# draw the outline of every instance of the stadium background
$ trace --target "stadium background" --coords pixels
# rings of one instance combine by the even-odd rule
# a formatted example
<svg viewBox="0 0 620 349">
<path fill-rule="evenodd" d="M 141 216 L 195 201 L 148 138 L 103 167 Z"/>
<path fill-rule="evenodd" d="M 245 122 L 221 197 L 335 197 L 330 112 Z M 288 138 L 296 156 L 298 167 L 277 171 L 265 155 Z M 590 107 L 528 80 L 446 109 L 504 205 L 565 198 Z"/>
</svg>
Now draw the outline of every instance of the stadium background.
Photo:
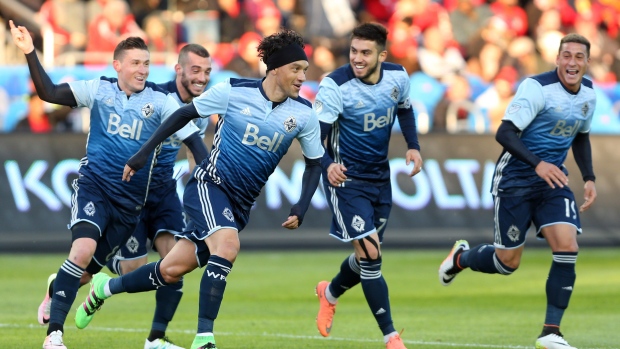
<svg viewBox="0 0 620 349">
<path fill-rule="evenodd" d="M 593 153 L 599 197 L 594 207 L 581 217 L 585 232 L 580 241 L 581 246 L 620 246 L 620 231 L 614 201 L 620 194 L 617 167 L 620 125 L 620 4 L 609 0 L 488 0 L 310 0 L 156 0 L 0 0 L 0 71 L 0 214 L 0 252 L 60 252 L 68 250 L 69 183 L 75 176 L 77 160 L 83 156 L 88 124 L 88 110 L 63 108 L 42 102 L 33 90 L 23 56 L 14 46 L 6 22 L 11 19 L 30 28 L 39 56 L 55 82 L 116 75 L 109 65 L 113 46 L 124 35 L 141 35 L 147 39 L 152 53 L 151 81 L 160 82 L 171 79 L 177 51 L 185 42 L 197 42 L 208 48 L 213 57 L 214 70 L 211 85 L 231 76 L 261 77 L 265 67 L 255 58 L 255 41 L 283 26 L 297 30 L 305 37 L 311 65 L 302 95 L 313 101 L 321 76 L 347 61 L 348 34 L 356 22 L 374 20 L 389 27 L 388 60 L 403 64 L 411 76 L 411 97 L 416 113 L 425 160 L 424 171 L 412 180 L 404 176 L 403 141 L 396 124 L 390 154 L 394 178 L 394 205 L 385 246 L 401 248 L 447 246 L 457 237 L 466 237 L 474 243 L 492 238 L 492 202 L 488 191 L 493 165 L 501 150 L 493 138 L 497 120 L 523 78 L 552 68 L 561 34 L 576 31 L 592 41 L 592 63 L 588 76 L 594 81 L 598 99 L 592 130 Z M 244 248 L 322 248 L 343 246 L 327 236 L 330 216 L 319 189 L 301 231 L 287 232 L 279 227 L 293 201 L 297 199 L 302 168 L 300 149 L 293 148 L 264 189 L 242 239 Z M 582 201 L 582 181 L 570 155 L 567 161 L 578 203 Z M 531 245 L 544 246 L 530 234 Z"/>
</svg>

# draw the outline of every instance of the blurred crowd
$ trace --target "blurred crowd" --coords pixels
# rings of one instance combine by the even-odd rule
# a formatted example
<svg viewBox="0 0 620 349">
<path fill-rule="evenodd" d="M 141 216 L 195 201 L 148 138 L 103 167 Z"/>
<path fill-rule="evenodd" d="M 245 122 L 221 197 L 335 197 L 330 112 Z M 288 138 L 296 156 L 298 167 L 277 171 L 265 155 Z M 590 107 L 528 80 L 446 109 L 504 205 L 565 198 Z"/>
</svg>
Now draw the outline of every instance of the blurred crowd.
<svg viewBox="0 0 620 349">
<path fill-rule="evenodd" d="M 291 28 L 302 34 L 306 40 L 310 66 L 307 77 L 310 82 L 306 97 L 312 100 L 318 81 L 333 69 L 348 62 L 348 43 L 350 30 L 359 22 L 375 21 L 386 25 L 389 31 L 388 60 L 403 65 L 411 76 L 411 92 L 421 132 L 465 132 L 486 133 L 495 130 L 520 81 L 526 77 L 553 69 L 560 39 L 569 32 L 577 32 L 588 38 L 592 44 L 589 77 L 601 88 L 617 86 L 620 79 L 620 1 L 614 0 L 19 0 L 37 13 L 37 21 L 53 32 L 55 57 L 83 51 L 83 65 L 109 64 L 115 44 L 128 36 L 140 36 L 147 40 L 155 64 L 165 62 L 165 53 L 175 53 L 187 42 L 202 44 L 212 53 L 215 72 L 228 72 L 246 77 L 263 77 L 266 69 L 257 56 L 255 48 L 260 39 L 275 32 L 281 27 Z M 620 106 L 620 92 L 616 102 L 613 88 L 607 88 L 610 105 Z M 603 112 L 606 118 L 618 119 L 617 108 Z"/>
</svg>

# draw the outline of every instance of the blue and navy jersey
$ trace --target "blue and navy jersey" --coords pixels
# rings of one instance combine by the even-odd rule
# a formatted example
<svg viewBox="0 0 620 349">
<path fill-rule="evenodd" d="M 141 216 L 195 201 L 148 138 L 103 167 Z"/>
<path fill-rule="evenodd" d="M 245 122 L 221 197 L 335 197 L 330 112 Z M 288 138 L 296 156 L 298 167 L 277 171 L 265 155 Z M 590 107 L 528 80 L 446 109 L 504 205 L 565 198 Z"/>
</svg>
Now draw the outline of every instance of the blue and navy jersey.
<svg viewBox="0 0 620 349">
<path fill-rule="evenodd" d="M 411 108 L 409 100 L 409 91 L 410 83 L 408 74 L 402 66 L 391 63 L 382 63 L 380 67 L 381 76 L 378 82 L 372 86 L 356 78 L 349 64 L 340 67 L 321 81 L 314 105 L 315 110 L 321 122 L 332 124 L 332 129 L 327 139 L 327 152 L 335 162 L 344 165 L 347 169 L 346 174 L 348 178 L 376 182 L 389 181 L 390 173 L 388 151 L 390 137 L 398 108 Z"/>
<path fill-rule="evenodd" d="M 324 151 L 320 141 L 320 130 L 318 120 L 310 102 L 300 97 L 294 99 L 288 98 L 280 103 L 273 103 L 267 97 L 262 87 L 262 80 L 232 78 L 214 86 L 192 101 L 200 116 L 206 118 L 213 114 L 219 114 L 219 120 L 217 124 L 212 148 L 209 159 L 204 161 L 194 175 L 198 180 L 209 180 L 221 186 L 228 195 L 246 209 L 250 208 L 266 182 L 288 150 L 294 139 L 298 139 L 304 156 L 311 159 L 317 159 L 323 156 Z"/>
<path fill-rule="evenodd" d="M 528 149 L 542 160 L 555 165 L 568 174 L 564 164 L 568 152 L 577 133 L 589 133 L 592 118 L 596 105 L 596 97 L 591 80 L 584 78 L 578 93 L 567 90 L 560 81 L 556 70 L 525 79 L 520 85 L 516 94 L 506 111 L 503 120 L 511 121 L 521 131 L 520 138 Z M 536 174 L 535 169 L 504 151 L 497 162 L 491 191 L 493 195 L 504 196 L 513 196 L 522 195 L 549 186 L 546 182 Z"/>
<path fill-rule="evenodd" d="M 151 187 L 157 187 L 168 184 L 171 180 L 174 181 L 173 174 L 176 160 L 178 152 L 182 145 L 182 141 L 175 133 L 163 142 L 160 152 L 157 157 L 157 162 L 153 169 L 152 174 Z M 176 83 L 176 80 L 172 80 L 165 83 L 156 85 L 169 93 L 180 106 L 185 104 L 181 99 Z M 201 136 L 203 139 L 210 119 L 196 119 L 189 123 L 193 123 L 198 127 Z"/>
<path fill-rule="evenodd" d="M 141 210 L 145 200 L 151 176 L 151 168 L 147 171 L 138 171 L 129 183 L 122 181 L 123 170 L 127 160 L 139 150 L 142 145 L 165 119 L 180 106 L 166 91 L 147 81 L 144 89 L 128 97 L 118 86 L 117 79 L 102 77 L 98 79 L 69 82 L 78 106 L 91 108 L 90 119 L 90 129 L 87 140 L 85 157 L 81 160 L 79 174 L 92 180 L 99 185 L 115 204 L 132 211 Z M 176 133 L 183 140 L 196 130 L 194 125 L 194 129 L 187 127 Z M 152 156 L 148 162 L 153 166 Z"/>
</svg>

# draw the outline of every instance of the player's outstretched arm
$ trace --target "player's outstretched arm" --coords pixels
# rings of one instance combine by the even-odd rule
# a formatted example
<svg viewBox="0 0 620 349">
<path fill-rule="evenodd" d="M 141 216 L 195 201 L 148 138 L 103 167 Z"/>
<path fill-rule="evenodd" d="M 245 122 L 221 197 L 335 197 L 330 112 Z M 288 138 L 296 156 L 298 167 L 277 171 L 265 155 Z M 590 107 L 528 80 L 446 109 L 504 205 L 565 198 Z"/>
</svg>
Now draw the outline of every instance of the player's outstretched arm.
<svg viewBox="0 0 620 349">
<path fill-rule="evenodd" d="M 137 171 L 144 167 L 150 155 L 160 143 L 179 130 L 193 119 L 201 116 L 200 115 L 192 103 L 191 103 L 176 110 L 165 120 L 142 146 L 139 151 L 128 160 L 124 169 L 122 180 L 128 182 L 136 171 Z"/>
<path fill-rule="evenodd" d="M 38 95 L 43 100 L 50 103 L 75 107 L 77 106 L 77 102 L 68 84 L 64 83 L 56 86 L 51 80 L 41 65 L 36 54 L 31 36 L 26 28 L 22 26 L 16 26 L 11 19 L 9 22 L 13 39 L 15 44 L 19 48 L 25 53 L 31 77 Z"/>
<path fill-rule="evenodd" d="M 573 155 L 582 175 L 584 182 L 584 202 L 580 207 L 580 212 L 583 212 L 590 208 L 596 199 L 597 195 L 594 180 L 595 182 L 595 175 L 593 170 L 591 145 L 589 137 L 589 133 L 578 133 L 573 141 L 572 146 Z"/>
<path fill-rule="evenodd" d="M 312 198 L 318 186 L 321 175 L 321 162 L 320 158 L 314 159 L 310 159 L 304 156 L 306 165 L 302 179 L 302 188 L 300 198 L 298 202 L 291 209 L 289 216 L 282 226 L 288 229 L 296 229 L 302 224 L 304 216 L 308 209 Z"/>
</svg>

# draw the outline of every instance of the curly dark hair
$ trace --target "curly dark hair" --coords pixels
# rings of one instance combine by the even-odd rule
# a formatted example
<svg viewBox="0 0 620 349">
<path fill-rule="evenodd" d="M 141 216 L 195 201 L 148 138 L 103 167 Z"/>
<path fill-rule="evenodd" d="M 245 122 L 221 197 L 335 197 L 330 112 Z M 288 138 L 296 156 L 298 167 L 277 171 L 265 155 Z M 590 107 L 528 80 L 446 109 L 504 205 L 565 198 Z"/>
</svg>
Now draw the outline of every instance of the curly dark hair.
<svg viewBox="0 0 620 349">
<path fill-rule="evenodd" d="M 292 30 L 283 28 L 280 31 L 262 39 L 259 44 L 257 48 L 258 52 L 258 56 L 266 63 L 269 59 L 273 53 L 283 48 L 292 44 L 296 44 L 303 48 L 305 47 L 304 41 L 300 34 Z"/>
<path fill-rule="evenodd" d="M 144 50 L 149 51 L 148 47 L 143 39 L 139 37 L 128 37 L 128 38 L 120 42 L 116 47 L 113 54 L 113 60 L 120 60 L 126 50 L 135 49 L 140 49 Z"/>
</svg>

